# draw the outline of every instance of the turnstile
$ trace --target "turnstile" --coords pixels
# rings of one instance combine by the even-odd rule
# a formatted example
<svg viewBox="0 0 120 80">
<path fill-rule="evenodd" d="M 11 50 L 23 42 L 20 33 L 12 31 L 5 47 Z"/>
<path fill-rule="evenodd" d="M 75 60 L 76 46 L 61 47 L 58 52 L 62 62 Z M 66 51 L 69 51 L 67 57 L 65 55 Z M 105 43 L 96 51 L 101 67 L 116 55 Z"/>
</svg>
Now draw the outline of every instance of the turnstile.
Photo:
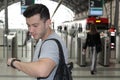
<svg viewBox="0 0 120 80">
<path fill-rule="evenodd" d="M 69 55 L 68 55 L 70 59 L 75 59 L 76 58 L 75 55 L 75 39 L 77 28 L 73 26 L 72 28 L 68 29 L 67 42 L 67 46 L 69 53 Z"/>
<path fill-rule="evenodd" d="M 110 62 L 110 57 L 111 53 L 110 46 L 110 38 L 108 37 L 103 37 L 105 38 L 101 38 L 102 46 L 102 50 L 99 54 L 99 64 L 100 64 L 106 67 L 109 66 Z"/>
<path fill-rule="evenodd" d="M 10 32 L 8 36 L 7 37 L 8 44 L 8 48 L 7 52 L 8 50 L 7 57 L 8 58 L 12 57 L 13 58 L 17 58 L 17 36 L 16 32 Z"/>
<path fill-rule="evenodd" d="M 119 64 L 120 62 L 120 34 L 116 36 L 116 59 Z"/>
<path fill-rule="evenodd" d="M 77 46 L 77 64 L 82 67 L 86 66 L 86 54 L 83 54 L 83 51 L 82 51 L 85 40 L 86 39 L 78 37 L 77 39 L 77 43 L 78 42 L 76 46 Z"/>
<path fill-rule="evenodd" d="M 64 41 L 67 47 L 68 38 L 68 34 L 67 29 L 65 26 L 64 29 L 61 34 L 63 36 L 61 36 Z"/>
</svg>

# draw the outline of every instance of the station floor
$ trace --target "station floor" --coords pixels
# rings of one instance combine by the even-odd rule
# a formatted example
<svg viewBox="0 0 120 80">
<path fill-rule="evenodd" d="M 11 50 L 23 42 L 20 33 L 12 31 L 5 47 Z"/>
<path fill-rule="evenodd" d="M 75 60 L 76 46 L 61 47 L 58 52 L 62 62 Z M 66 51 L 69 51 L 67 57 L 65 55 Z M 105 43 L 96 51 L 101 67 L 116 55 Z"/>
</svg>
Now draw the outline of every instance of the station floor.
<svg viewBox="0 0 120 80">
<path fill-rule="evenodd" d="M 73 80 L 120 80 L 120 63 L 117 62 L 114 56 L 115 56 L 114 53 L 115 55 L 115 51 L 112 51 L 111 53 L 111 57 L 109 66 L 107 67 L 105 67 L 99 64 L 97 64 L 97 73 L 93 75 L 90 74 L 90 66 L 88 65 L 84 67 L 79 66 L 76 62 L 75 58 L 72 58 L 68 60 L 71 61 L 75 64 L 74 65 L 72 72 Z M 35 78 L 31 77 L 20 71 L 14 69 L 7 66 L 6 61 L 7 63 L 7 59 L 4 59 L 0 58 L 0 80 L 36 80 Z M 23 49 L 21 49 L 19 46 L 18 50 L 19 58 L 24 61 L 30 61 L 31 59 L 31 55 L 29 54 L 26 55 L 25 53 L 27 52 L 30 53 L 31 51 L 31 49 L 28 49 L 31 46 L 29 44 L 28 47 L 27 46 L 28 51 L 23 51 L 22 50 L 26 49 L 26 47 L 23 48 Z M 0 52 L 1 54 L 3 49 L 4 50 L 3 48 L 2 50 L 0 46 Z M 87 63 L 89 64 L 89 59 L 86 61 L 88 61 Z M 21 52 L 22 51 L 23 53 L 22 55 Z M 27 55 L 27 59 L 26 57 Z"/>
<path fill-rule="evenodd" d="M 120 65 L 118 62 L 117 64 L 115 60 L 112 60 L 109 67 L 105 67 L 98 64 L 97 65 L 97 73 L 93 75 L 90 74 L 90 66 L 82 67 L 79 66 L 79 64 L 78 66 L 74 60 L 71 59 L 69 60 L 74 62 L 74 67 L 72 72 L 73 78 L 73 80 L 120 80 Z M 27 75 L 20 71 L 18 71 L 7 66 L 6 64 L 6 60 L 0 60 L 0 80 L 35 80 L 35 78 L 33 78 Z"/>
</svg>

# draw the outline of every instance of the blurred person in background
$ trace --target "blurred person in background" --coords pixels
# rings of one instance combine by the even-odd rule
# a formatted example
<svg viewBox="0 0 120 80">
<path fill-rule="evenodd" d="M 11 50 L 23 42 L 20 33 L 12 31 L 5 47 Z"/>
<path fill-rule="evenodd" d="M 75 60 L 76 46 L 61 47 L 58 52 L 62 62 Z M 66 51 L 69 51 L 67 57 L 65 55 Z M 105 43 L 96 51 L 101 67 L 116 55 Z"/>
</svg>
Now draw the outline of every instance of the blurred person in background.
<svg viewBox="0 0 120 80">
<path fill-rule="evenodd" d="M 87 37 L 84 45 L 83 48 L 84 53 L 86 53 L 86 49 L 88 45 L 89 49 L 90 57 L 91 68 L 91 72 L 90 70 L 91 74 L 94 74 L 96 71 L 97 57 L 98 53 L 100 52 L 102 47 L 100 46 L 102 46 L 101 43 L 100 34 L 97 30 L 95 24 L 90 24 L 90 30 L 87 34 Z"/>
</svg>

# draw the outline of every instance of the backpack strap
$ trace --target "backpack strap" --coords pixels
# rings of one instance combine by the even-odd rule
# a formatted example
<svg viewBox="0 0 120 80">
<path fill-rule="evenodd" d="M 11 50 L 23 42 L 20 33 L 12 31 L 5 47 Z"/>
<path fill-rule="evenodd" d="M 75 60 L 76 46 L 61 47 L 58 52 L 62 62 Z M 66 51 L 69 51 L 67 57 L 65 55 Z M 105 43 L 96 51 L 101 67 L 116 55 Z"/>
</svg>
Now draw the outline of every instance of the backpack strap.
<svg viewBox="0 0 120 80">
<path fill-rule="evenodd" d="M 60 59 L 59 59 L 61 63 L 61 60 L 64 64 L 65 63 L 65 59 L 63 53 L 62 45 L 61 44 L 57 39 L 53 38 L 49 39 L 47 39 L 42 43 L 39 51 L 38 57 L 39 59 L 41 51 L 42 45 L 43 45 L 45 41 L 52 40 L 53 40 L 57 43 L 59 50 L 59 55 Z"/>
<path fill-rule="evenodd" d="M 58 72 L 62 70 L 58 69 L 60 68 L 64 65 L 66 64 L 65 61 L 65 60 L 62 47 L 61 43 L 56 39 L 54 38 L 50 38 L 52 39 L 48 39 L 44 41 L 41 45 L 40 50 L 38 55 L 38 59 L 39 58 L 41 50 L 41 48 L 44 42 L 49 40 L 53 40 L 57 43 L 59 50 L 59 62 L 58 67 L 55 74 L 54 79 L 57 73 L 58 70 Z M 72 63 L 67 64 L 70 71 L 70 75 L 72 72 L 71 71 L 73 67 L 73 63 L 71 62 Z M 37 80 L 42 79 L 38 77 Z M 72 78 L 69 79 L 72 80 Z M 63 71 L 64 71 L 64 70 L 63 69 Z"/>
<path fill-rule="evenodd" d="M 38 56 L 38 60 L 39 59 L 41 51 L 42 45 L 43 45 L 45 41 L 41 44 Z"/>
</svg>

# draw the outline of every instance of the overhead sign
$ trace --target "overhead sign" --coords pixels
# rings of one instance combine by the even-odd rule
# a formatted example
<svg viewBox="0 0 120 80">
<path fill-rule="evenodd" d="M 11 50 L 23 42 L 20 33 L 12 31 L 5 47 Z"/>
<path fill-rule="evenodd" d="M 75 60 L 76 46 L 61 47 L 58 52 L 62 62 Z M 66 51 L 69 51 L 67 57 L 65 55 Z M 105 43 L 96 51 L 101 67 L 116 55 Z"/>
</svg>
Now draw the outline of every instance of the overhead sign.
<svg viewBox="0 0 120 80">
<path fill-rule="evenodd" d="M 21 13 L 22 13 L 26 10 L 27 6 L 21 6 Z"/>
<path fill-rule="evenodd" d="M 21 5 L 29 5 L 34 4 L 34 1 L 36 0 L 21 0 Z"/>
<path fill-rule="evenodd" d="M 89 15 L 92 16 L 102 16 L 103 14 L 103 8 L 97 8 L 93 7 L 95 8 L 90 8 L 89 11 Z"/>
<path fill-rule="evenodd" d="M 89 16 L 102 16 L 103 14 L 103 0 L 89 0 Z"/>
<path fill-rule="evenodd" d="M 103 7 L 103 0 L 90 0 L 90 7 Z"/>
<path fill-rule="evenodd" d="M 21 13 L 23 13 L 26 9 L 28 5 L 34 4 L 34 1 L 36 0 L 21 0 Z"/>
</svg>

